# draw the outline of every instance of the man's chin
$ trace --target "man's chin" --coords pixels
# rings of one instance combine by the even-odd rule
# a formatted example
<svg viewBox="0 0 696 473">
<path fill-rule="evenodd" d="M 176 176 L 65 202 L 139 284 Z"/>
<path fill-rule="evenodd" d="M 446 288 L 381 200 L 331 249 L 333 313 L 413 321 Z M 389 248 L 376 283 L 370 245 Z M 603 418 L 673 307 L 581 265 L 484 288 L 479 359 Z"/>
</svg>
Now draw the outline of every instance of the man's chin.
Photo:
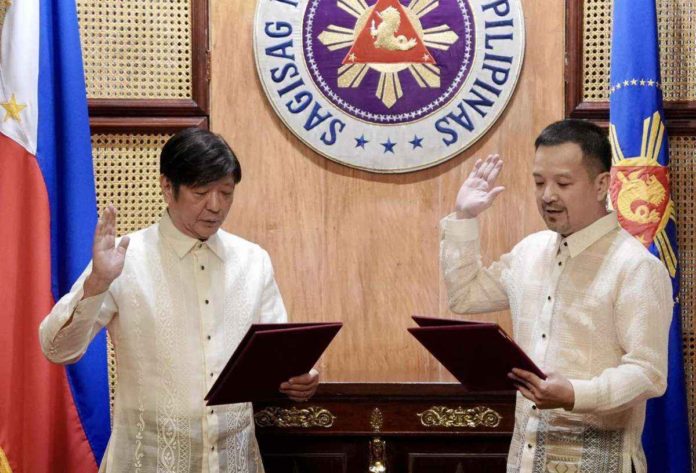
<svg viewBox="0 0 696 473">
<path fill-rule="evenodd" d="M 198 238 L 203 240 L 207 239 L 216 233 L 219 229 L 221 225 L 201 225 L 196 229 L 197 231 Z"/>
<path fill-rule="evenodd" d="M 548 219 L 544 219 L 546 225 L 549 230 L 559 233 L 563 234 L 567 231 L 566 225 L 564 225 L 560 222 L 553 220 Z"/>
</svg>

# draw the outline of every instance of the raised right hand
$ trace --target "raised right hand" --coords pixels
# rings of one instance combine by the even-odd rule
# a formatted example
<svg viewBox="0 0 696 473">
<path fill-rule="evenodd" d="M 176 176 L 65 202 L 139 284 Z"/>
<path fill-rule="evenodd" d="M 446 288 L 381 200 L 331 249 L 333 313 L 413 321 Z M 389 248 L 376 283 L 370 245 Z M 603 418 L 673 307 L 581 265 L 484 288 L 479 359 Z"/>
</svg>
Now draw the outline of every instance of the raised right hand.
<svg viewBox="0 0 696 473">
<path fill-rule="evenodd" d="M 94 239 L 92 257 L 92 271 L 85 281 L 83 299 L 106 291 L 114 280 L 122 273 L 125 257 L 129 242 L 129 236 L 124 236 L 116 246 L 116 209 L 110 204 L 104 211 L 97 224 Z"/>
<path fill-rule="evenodd" d="M 490 155 L 484 160 L 478 159 L 475 164 L 474 168 L 462 185 L 457 195 L 455 207 L 457 218 L 462 219 L 469 219 L 474 218 L 491 206 L 496 196 L 504 190 L 503 186 L 494 187 L 495 181 L 502 167 L 503 163 L 502 159 L 497 155 Z"/>
</svg>

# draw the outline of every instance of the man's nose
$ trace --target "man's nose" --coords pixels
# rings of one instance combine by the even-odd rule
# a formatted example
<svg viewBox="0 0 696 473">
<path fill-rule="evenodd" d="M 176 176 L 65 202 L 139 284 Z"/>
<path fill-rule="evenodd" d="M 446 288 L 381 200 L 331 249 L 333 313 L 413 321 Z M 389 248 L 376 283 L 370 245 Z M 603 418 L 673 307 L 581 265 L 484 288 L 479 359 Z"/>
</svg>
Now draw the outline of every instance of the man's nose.
<svg viewBox="0 0 696 473">
<path fill-rule="evenodd" d="M 556 189 L 552 186 L 546 186 L 544 189 L 542 197 L 543 201 L 548 203 L 551 202 L 555 201 L 557 198 Z"/>
<path fill-rule="evenodd" d="M 221 209 L 221 201 L 220 197 L 217 192 L 211 192 L 207 200 L 206 204 L 206 209 L 212 212 L 219 212 Z"/>
</svg>

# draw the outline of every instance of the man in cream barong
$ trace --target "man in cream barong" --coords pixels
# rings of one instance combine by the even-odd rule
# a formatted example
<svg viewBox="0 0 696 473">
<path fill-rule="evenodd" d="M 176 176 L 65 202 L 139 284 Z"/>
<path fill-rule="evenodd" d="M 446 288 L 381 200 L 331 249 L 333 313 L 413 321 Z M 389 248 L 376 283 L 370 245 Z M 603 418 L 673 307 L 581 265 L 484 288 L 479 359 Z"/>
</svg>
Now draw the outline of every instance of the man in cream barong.
<svg viewBox="0 0 696 473">
<path fill-rule="evenodd" d="M 619 226 L 616 215 L 606 209 L 612 153 L 605 133 L 593 124 L 577 120 L 566 120 L 549 125 L 536 139 L 533 175 L 537 204 L 548 230 L 529 235 L 489 267 L 481 265 L 478 218 L 504 189 L 495 183 L 503 162 L 496 154 L 478 162 L 458 193 L 454 213 L 442 220 L 441 262 L 453 312 L 472 313 L 511 309 L 514 339 L 548 376 L 544 381 L 532 373 L 516 369 L 509 375 L 518 386 L 514 432 L 507 465 L 508 473 L 588 472 L 597 473 L 646 473 L 646 463 L 641 441 L 647 399 L 662 395 L 666 388 L 668 332 L 672 315 L 672 285 L 666 268 L 644 246 Z"/>
<path fill-rule="evenodd" d="M 220 136 L 194 127 L 178 133 L 165 144 L 160 158 L 161 186 L 167 208 L 158 223 L 117 240 L 115 233 L 116 210 L 110 205 L 103 213 L 95 233 L 92 261 L 67 295 L 61 298 L 40 326 L 40 339 L 44 353 L 54 363 L 69 364 L 80 359 L 99 330 L 107 326 L 115 349 L 117 374 L 112 433 L 99 471 L 109 473 L 201 472 L 260 473 L 264 470 L 255 437 L 251 403 L 206 407 L 204 397 L 251 324 L 287 322 L 287 314 L 277 286 L 268 254 L 261 247 L 220 229 L 232 205 L 235 188 L 241 180 L 241 168 L 232 150 Z M 307 400 L 315 393 L 319 374 L 314 370 L 284 382 L 278 389 L 297 401 Z"/>
</svg>

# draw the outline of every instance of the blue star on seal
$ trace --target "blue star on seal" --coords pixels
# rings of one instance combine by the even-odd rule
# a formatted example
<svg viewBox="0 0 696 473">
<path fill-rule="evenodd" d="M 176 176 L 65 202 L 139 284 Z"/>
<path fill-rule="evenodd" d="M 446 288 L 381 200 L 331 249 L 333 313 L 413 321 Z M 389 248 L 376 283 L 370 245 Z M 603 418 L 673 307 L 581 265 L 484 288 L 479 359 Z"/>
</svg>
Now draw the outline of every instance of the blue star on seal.
<svg viewBox="0 0 696 473">
<path fill-rule="evenodd" d="M 424 138 L 420 138 L 416 135 L 415 134 L 413 140 L 409 141 L 409 143 L 414 147 L 411 149 L 422 148 L 423 148 L 422 143 L 422 142 Z"/>
<path fill-rule="evenodd" d="M 384 148 L 384 153 L 391 152 L 393 155 L 394 153 L 394 149 L 393 151 L 394 146 L 398 143 L 395 143 L 391 142 L 390 138 L 388 138 L 387 142 L 381 144 Z"/>
<path fill-rule="evenodd" d="M 365 145 L 370 142 L 369 141 L 365 139 L 364 134 L 360 136 L 362 137 L 356 138 L 354 138 L 356 142 L 356 143 L 355 147 L 358 148 L 359 147 L 363 149 L 365 149 Z"/>
</svg>

